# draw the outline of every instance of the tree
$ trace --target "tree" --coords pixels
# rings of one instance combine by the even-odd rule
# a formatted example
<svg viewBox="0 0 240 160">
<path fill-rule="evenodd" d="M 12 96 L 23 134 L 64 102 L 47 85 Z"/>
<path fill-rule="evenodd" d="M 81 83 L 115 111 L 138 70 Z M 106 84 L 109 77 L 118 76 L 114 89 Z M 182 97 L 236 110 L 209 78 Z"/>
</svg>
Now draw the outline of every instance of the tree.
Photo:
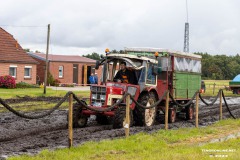
<svg viewBox="0 0 240 160">
<path fill-rule="evenodd" d="M 83 55 L 83 57 L 85 57 L 96 60 L 100 60 L 101 58 L 100 59 L 100 54 L 99 54 L 95 52 L 94 52 L 91 54 Z"/>
<path fill-rule="evenodd" d="M 236 75 L 240 74 L 240 57 L 238 53 L 236 56 L 217 55 L 214 55 L 214 56 L 207 53 L 202 53 L 199 52 L 194 54 L 201 55 L 202 57 L 202 78 L 205 79 L 212 79 L 225 80 L 229 80 L 233 79 Z"/>
<path fill-rule="evenodd" d="M 30 50 L 31 49 L 27 48 L 23 50 L 26 52 L 30 52 Z"/>
</svg>

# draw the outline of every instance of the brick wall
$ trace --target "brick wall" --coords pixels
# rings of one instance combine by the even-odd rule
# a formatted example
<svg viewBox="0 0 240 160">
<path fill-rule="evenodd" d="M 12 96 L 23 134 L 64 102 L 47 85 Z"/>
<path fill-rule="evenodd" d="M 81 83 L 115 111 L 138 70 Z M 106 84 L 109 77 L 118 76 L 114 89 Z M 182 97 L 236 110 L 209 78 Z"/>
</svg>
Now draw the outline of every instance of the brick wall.
<svg viewBox="0 0 240 160">
<path fill-rule="evenodd" d="M 83 77 L 83 66 L 86 64 L 82 63 L 78 63 L 64 62 L 50 62 L 49 66 L 49 70 L 51 74 L 52 74 L 54 78 L 60 80 L 61 83 L 72 84 L 73 82 L 73 64 L 78 64 L 78 84 L 81 85 L 82 85 Z M 63 76 L 61 79 L 59 76 L 59 66 L 63 66 Z M 87 66 L 91 66 L 95 64 L 87 64 Z"/>
<path fill-rule="evenodd" d="M 31 84 L 36 84 L 36 64 L 24 64 L 8 63 L 1 63 L 0 66 L 1 68 L 0 73 L 1 77 L 3 75 L 9 75 L 9 69 L 10 65 L 12 66 L 16 66 L 16 79 L 15 77 L 16 83 L 23 81 L 21 82 L 25 82 Z M 31 77 L 29 78 L 24 78 L 24 70 L 25 66 L 29 66 L 33 67 L 31 69 Z"/>
<path fill-rule="evenodd" d="M 37 79 L 37 82 L 38 80 L 40 84 L 44 82 L 45 71 L 45 67 L 46 65 L 45 61 L 40 60 L 33 57 L 32 58 L 38 62 L 37 67 L 36 73 L 37 77 L 36 75 Z"/>
<path fill-rule="evenodd" d="M 49 70 L 52 75 L 53 75 L 54 79 L 56 79 L 60 80 L 61 83 L 72 83 L 73 81 L 73 65 L 72 63 L 58 62 L 50 62 L 49 66 Z M 59 76 L 59 66 L 63 66 L 63 76 L 61 79 Z"/>
<path fill-rule="evenodd" d="M 83 79 L 83 66 L 86 64 L 82 63 L 62 62 L 50 62 L 49 65 L 49 72 L 53 75 L 54 79 L 58 79 L 62 83 L 68 84 L 72 84 L 73 82 L 73 64 L 78 64 L 78 84 L 81 85 L 82 85 Z M 37 76 L 39 79 L 41 84 L 42 83 L 44 82 L 45 70 L 45 61 L 40 60 L 35 58 L 32 59 L 34 59 L 40 64 L 37 64 Z M 101 67 L 97 70 L 95 70 L 98 76 L 98 81 L 100 85 L 100 81 L 102 70 L 102 66 L 99 66 Z M 63 66 L 63 76 L 61 79 L 59 76 L 59 66 Z M 95 65 L 94 63 L 90 64 L 89 62 L 87 65 L 87 66 L 91 66 Z M 88 77 L 87 78 L 88 80 Z"/>
</svg>

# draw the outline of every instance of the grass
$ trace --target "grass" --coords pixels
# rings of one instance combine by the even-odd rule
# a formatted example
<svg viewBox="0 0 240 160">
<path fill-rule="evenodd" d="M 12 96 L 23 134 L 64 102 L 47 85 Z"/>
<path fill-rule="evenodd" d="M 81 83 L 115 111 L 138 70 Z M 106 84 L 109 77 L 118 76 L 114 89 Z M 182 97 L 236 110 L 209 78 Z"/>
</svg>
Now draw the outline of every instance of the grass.
<svg viewBox="0 0 240 160">
<path fill-rule="evenodd" d="M 42 97 L 40 96 L 49 97 L 64 97 L 68 91 L 64 91 L 48 89 L 46 90 L 46 94 L 43 94 L 43 89 L 41 88 L 37 88 L 17 89 L 6 89 L 0 88 L 0 98 L 5 99 L 15 98 L 19 98 L 27 96 L 32 97 Z M 38 102 L 40 101 L 30 102 L 26 102 L 28 101 L 16 104 L 10 104 L 10 106 L 17 110 L 26 111 L 40 110 L 52 108 L 58 103 Z M 89 97 L 90 93 L 90 91 L 75 91 L 72 93 L 75 93 L 79 98 L 88 97 Z M 68 102 L 64 102 L 60 107 L 61 108 L 67 108 L 68 106 Z M 5 112 L 7 111 L 0 103 L 0 112 Z"/>
<path fill-rule="evenodd" d="M 43 94 L 43 89 L 41 88 L 31 88 L 23 89 L 19 88 L 15 89 L 6 89 L 0 88 L 0 98 L 5 99 L 14 98 L 25 97 L 23 96 L 38 97 L 43 96 L 47 97 L 51 96 L 62 97 L 69 91 L 55 90 L 54 90 L 47 88 L 46 93 L 47 94 Z M 74 93 L 79 97 L 89 97 L 90 91 L 75 91 L 72 93 Z"/>
<path fill-rule="evenodd" d="M 176 130 L 160 130 L 157 132 L 152 134 L 140 133 L 129 137 L 112 140 L 105 140 L 98 142 L 88 142 L 82 145 L 68 149 L 60 149 L 53 151 L 45 150 L 35 156 L 24 155 L 19 157 L 12 157 L 8 160 L 58 160 L 67 159 L 76 160 L 85 159 L 103 160 L 120 159 L 118 160 L 127 159 L 142 160 L 149 159 L 153 160 L 166 159 L 178 159 L 182 160 L 193 159 L 213 159 L 211 156 L 215 158 L 218 156 L 228 156 L 228 159 L 234 160 L 239 158 L 240 154 L 239 144 L 240 140 L 239 138 L 216 143 L 209 143 L 210 140 L 223 137 L 227 135 L 240 132 L 240 119 L 234 120 L 230 119 L 228 120 L 224 120 L 210 126 L 201 128 L 183 128 Z M 225 151 L 228 150 L 228 152 L 220 153 L 214 151 Z"/>
<path fill-rule="evenodd" d="M 222 90 L 223 88 L 224 95 L 228 97 L 234 97 L 239 96 L 239 95 L 231 93 L 233 92 L 229 90 L 226 89 L 229 87 L 229 81 L 231 80 L 204 80 L 206 88 L 206 92 L 201 95 L 206 96 L 216 96 L 221 88 Z"/>
</svg>

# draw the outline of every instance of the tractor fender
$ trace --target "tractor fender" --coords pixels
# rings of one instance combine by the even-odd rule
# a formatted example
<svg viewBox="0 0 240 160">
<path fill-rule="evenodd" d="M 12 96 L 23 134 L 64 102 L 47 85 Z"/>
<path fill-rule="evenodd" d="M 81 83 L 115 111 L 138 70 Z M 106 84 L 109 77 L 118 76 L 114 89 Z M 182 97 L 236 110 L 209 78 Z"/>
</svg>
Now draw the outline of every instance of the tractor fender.
<svg viewBox="0 0 240 160">
<path fill-rule="evenodd" d="M 140 94 L 140 95 L 145 93 L 148 92 L 146 93 L 153 92 L 155 94 L 157 101 L 159 98 L 155 87 L 148 87 L 144 89 Z"/>
</svg>

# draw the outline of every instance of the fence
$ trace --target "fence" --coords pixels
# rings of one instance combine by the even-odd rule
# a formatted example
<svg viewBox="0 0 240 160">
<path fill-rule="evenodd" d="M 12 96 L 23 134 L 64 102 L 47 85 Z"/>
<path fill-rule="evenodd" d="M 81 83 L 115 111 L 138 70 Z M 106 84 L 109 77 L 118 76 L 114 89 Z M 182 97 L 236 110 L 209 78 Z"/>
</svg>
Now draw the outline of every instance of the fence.
<svg viewBox="0 0 240 160">
<path fill-rule="evenodd" d="M 194 96 L 185 104 L 181 104 L 177 102 L 169 92 L 170 91 L 165 91 L 164 95 L 161 97 L 159 99 L 156 103 L 150 106 L 144 106 L 136 101 L 129 93 L 124 94 L 123 96 L 118 102 L 111 106 L 107 108 L 98 108 L 98 109 L 88 106 L 84 101 L 80 99 L 72 92 L 71 91 L 66 94 L 54 107 L 45 113 L 38 115 L 40 114 L 34 115 L 30 115 L 19 112 L 15 110 L 7 104 L 4 100 L 0 98 L 0 103 L 7 109 L 14 114 L 23 118 L 32 119 L 37 119 L 42 118 L 49 115 L 54 111 L 60 107 L 62 103 L 68 99 L 69 99 L 68 127 L 69 135 L 69 147 L 73 147 L 73 99 L 74 99 L 82 106 L 90 110 L 98 112 L 110 111 L 111 110 L 115 107 L 119 105 L 122 101 L 126 99 L 126 120 L 124 125 L 125 131 L 125 136 L 127 137 L 129 136 L 130 122 L 130 99 L 135 103 L 137 107 L 140 107 L 144 109 L 149 109 L 158 106 L 165 97 L 167 103 L 165 103 L 165 128 L 167 131 L 168 127 L 168 119 L 169 103 L 169 98 L 176 105 L 180 106 L 181 107 L 185 107 L 191 104 L 195 99 L 196 107 L 195 125 L 198 129 L 198 108 L 199 98 L 206 105 L 212 105 L 216 102 L 218 98 L 220 98 L 219 113 L 220 113 L 219 118 L 220 121 L 222 118 L 222 100 L 223 100 L 227 109 L 230 114 L 234 119 L 236 118 L 231 112 L 229 108 L 222 89 L 220 89 L 217 95 L 211 103 L 208 103 L 204 100 L 199 92 L 195 92 Z"/>
</svg>

